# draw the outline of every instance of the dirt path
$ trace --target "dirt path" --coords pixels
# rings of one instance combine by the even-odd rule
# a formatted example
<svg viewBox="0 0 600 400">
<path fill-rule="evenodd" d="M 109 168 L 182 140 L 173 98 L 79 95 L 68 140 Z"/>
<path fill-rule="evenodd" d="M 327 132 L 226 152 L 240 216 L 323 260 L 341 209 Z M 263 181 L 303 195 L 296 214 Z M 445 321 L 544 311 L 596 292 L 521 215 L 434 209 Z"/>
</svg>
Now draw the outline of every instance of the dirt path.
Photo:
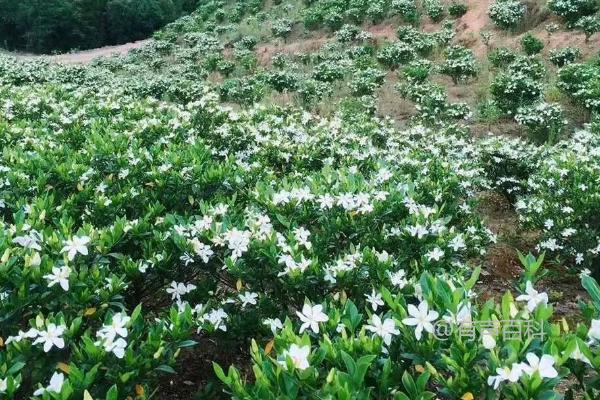
<svg viewBox="0 0 600 400">
<path fill-rule="evenodd" d="M 67 64 L 85 64 L 91 62 L 94 58 L 103 57 L 114 55 L 122 55 L 127 54 L 130 50 L 140 48 L 148 43 L 153 39 L 145 39 L 138 41 L 132 42 L 120 45 L 110 46 L 76 52 L 57 55 L 40 55 L 30 54 L 8 53 L 19 59 L 26 60 L 31 60 L 43 57 L 52 61 L 55 62 Z"/>
</svg>

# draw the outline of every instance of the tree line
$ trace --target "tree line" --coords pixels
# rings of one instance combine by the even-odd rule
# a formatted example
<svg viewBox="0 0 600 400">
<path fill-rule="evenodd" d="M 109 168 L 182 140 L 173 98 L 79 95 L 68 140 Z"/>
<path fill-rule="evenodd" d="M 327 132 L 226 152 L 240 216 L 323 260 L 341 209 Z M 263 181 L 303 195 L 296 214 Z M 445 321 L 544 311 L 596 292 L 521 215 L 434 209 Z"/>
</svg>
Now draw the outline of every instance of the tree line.
<svg viewBox="0 0 600 400">
<path fill-rule="evenodd" d="M 144 38 L 157 29 L 174 20 L 183 14 L 193 11 L 196 7 L 198 0 L 18 0 L 0 0 L 0 46 L 12 50 L 21 50 L 39 53 L 91 48 L 107 45 L 123 43 Z"/>
</svg>

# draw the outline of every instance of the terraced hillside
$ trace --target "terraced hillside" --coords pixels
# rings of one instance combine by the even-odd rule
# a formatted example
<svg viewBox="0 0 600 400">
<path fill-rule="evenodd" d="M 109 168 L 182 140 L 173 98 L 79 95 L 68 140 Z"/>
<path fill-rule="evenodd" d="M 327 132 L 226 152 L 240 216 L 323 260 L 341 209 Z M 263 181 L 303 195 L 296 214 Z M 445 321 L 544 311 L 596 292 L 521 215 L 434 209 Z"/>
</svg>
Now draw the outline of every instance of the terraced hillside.
<svg viewBox="0 0 600 400">
<path fill-rule="evenodd" d="M 600 271 L 600 61 L 598 2 L 590 0 L 500 1 L 383 0 L 206 2 L 141 43 L 45 57 L 7 53 L 0 58 L 0 399 L 411 399 L 596 399 L 600 394 L 600 288 L 596 281 Z"/>
</svg>

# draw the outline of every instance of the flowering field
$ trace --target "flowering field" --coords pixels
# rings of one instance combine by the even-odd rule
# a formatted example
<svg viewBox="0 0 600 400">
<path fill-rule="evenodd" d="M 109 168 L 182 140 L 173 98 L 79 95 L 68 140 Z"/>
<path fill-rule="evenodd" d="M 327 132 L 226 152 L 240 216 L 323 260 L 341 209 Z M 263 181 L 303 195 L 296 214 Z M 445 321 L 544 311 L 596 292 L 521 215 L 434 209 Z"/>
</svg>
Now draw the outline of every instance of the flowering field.
<svg viewBox="0 0 600 400">
<path fill-rule="evenodd" d="M 480 3 L 432 0 L 275 2 L 246 1 L 227 3 L 212 0 L 156 33 L 150 44 L 125 56 L 98 59 L 88 65 L 65 65 L 0 55 L 0 399 L 385 399 L 408 400 L 445 399 L 596 399 L 600 397 L 600 227 L 600 65 L 590 21 L 598 18 L 596 1 L 556 0 L 543 5 L 551 16 L 531 33 L 522 27 L 531 15 L 530 2 L 498 0 L 484 10 L 489 22 L 474 46 L 461 39 L 458 27 Z M 516 265 L 506 291 L 488 283 L 498 277 L 488 255 L 502 246 L 511 248 L 503 261 Z M 490 196 L 502 199 L 514 221 L 510 231 L 491 224 L 484 199 Z M 551 48 L 553 36 L 581 35 L 581 47 Z M 393 26 L 393 39 L 370 32 L 377 26 Z M 388 115 L 385 110 L 409 106 L 408 116 Z M 569 286 L 559 294 L 554 287 L 567 281 Z M 577 305 L 565 310 L 565 300 Z M 472 96 L 455 96 L 462 89 Z"/>
</svg>

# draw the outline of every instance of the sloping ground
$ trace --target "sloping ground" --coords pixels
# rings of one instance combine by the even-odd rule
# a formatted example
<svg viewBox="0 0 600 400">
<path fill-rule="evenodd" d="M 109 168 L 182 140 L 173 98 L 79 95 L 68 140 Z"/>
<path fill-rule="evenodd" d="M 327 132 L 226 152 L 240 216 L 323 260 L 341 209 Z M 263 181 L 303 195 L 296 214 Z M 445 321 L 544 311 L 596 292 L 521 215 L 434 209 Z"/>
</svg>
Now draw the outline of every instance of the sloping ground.
<svg viewBox="0 0 600 400">
<path fill-rule="evenodd" d="M 127 54 L 130 50 L 142 47 L 151 41 L 153 39 L 146 39 L 142 40 L 113 46 L 107 46 L 99 48 L 75 52 L 56 55 L 51 55 L 19 54 L 12 54 L 19 59 L 28 60 L 43 57 L 47 58 L 52 61 L 68 64 L 73 64 L 90 63 L 94 58 L 116 55 L 122 55 Z"/>
</svg>

